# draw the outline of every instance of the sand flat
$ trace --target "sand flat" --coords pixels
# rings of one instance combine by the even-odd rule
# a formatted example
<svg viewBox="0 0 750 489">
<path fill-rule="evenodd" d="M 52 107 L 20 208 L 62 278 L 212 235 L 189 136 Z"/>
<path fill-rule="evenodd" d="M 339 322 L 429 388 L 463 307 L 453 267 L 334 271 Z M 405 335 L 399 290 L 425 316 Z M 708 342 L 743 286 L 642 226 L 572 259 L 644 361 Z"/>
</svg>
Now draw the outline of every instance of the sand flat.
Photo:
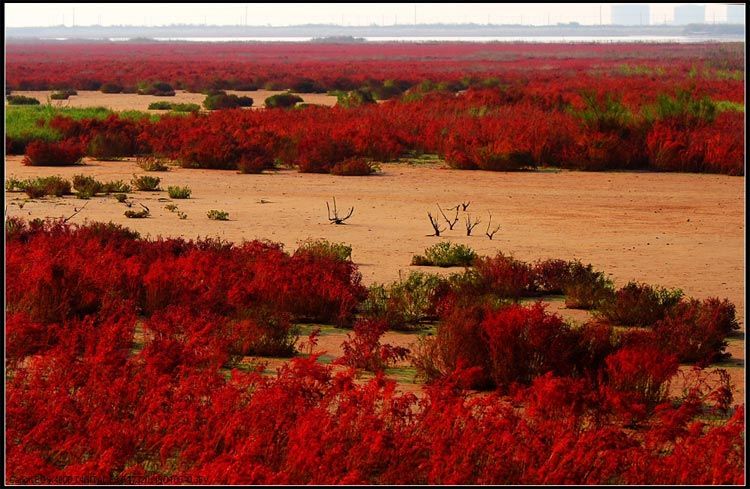
<svg viewBox="0 0 750 489">
<path fill-rule="evenodd" d="M 48 97 L 54 92 L 48 90 L 40 91 L 19 91 L 12 91 L 13 95 L 21 95 L 35 98 L 43 104 L 49 103 L 55 107 L 103 107 L 116 111 L 136 110 L 147 111 L 150 104 L 156 102 L 189 103 L 197 104 L 202 107 L 202 103 L 206 96 L 200 93 L 190 93 L 183 90 L 176 90 L 175 96 L 159 96 L 131 94 L 107 94 L 96 91 L 89 91 L 79 90 L 77 95 L 72 96 L 67 100 L 52 100 Z M 261 89 L 254 91 L 243 91 L 225 90 L 229 94 L 235 94 L 239 96 L 250 96 L 254 101 L 252 109 L 262 108 L 266 98 L 278 94 L 287 92 Z M 325 94 L 297 94 L 302 98 L 303 102 L 328 106 L 336 105 L 337 97 Z M 151 113 L 162 113 L 168 111 L 152 110 Z"/>
</svg>

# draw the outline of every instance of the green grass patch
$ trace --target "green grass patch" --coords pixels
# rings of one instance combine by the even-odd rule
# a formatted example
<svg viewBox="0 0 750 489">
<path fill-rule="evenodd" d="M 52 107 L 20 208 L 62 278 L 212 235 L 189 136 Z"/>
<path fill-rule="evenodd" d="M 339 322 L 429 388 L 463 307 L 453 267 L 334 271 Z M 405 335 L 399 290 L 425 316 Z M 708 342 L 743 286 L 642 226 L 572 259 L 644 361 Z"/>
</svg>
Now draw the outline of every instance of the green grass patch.
<svg viewBox="0 0 750 489">
<path fill-rule="evenodd" d="M 745 113 L 745 105 L 741 103 L 723 100 L 720 101 L 715 101 L 716 108 L 718 112 L 731 111 L 735 111 Z"/>
<path fill-rule="evenodd" d="M 34 106 L 6 106 L 5 122 L 6 126 L 6 136 L 12 141 L 10 154 L 21 153 L 29 141 L 39 140 L 47 142 L 59 141 L 62 137 L 60 133 L 49 126 L 49 121 L 57 115 L 69 117 L 75 120 L 90 119 L 104 119 L 115 112 L 103 107 L 72 108 L 68 107 L 55 107 L 51 105 L 38 105 Z M 118 112 L 120 117 L 128 119 L 138 119 L 146 117 L 153 121 L 158 120 L 160 116 L 156 114 L 150 114 L 135 110 Z"/>
<path fill-rule="evenodd" d="M 307 337 L 316 329 L 320 330 L 319 336 L 344 335 L 351 332 L 351 329 L 338 328 L 331 325 L 307 323 L 301 323 L 295 325 L 299 332 L 299 336 L 303 339 Z"/>
<path fill-rule="evenodd" d="M 654 67 L 646 65 L 636 65 L 622 64 L 617 69 L 617 73 L 626 76 L 662 76 L 666 74 L 666 71 L 663 67 L 659 66 Z"/>
</svg>

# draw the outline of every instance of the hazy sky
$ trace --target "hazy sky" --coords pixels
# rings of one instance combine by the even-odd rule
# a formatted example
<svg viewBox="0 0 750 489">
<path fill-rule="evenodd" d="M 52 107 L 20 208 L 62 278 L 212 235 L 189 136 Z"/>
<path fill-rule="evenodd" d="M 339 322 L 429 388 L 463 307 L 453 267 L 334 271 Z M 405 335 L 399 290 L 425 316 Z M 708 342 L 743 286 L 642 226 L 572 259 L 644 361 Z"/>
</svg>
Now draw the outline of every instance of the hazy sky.
<svg viewBox="0 0 750 489">
<path fill-rule="evenodd" d="M 549 23 L 577 21 L 582 24 L 597 24 L 601 21 L 606 24 L 610 22 L 611 3 L 601 4 L 441 4 L 422 3 L 317 4 L 225 4 L 105 4 L 37 4 L 5 3 L 6 27 L 65 25 L 116 25 L 142 25 L 197 24 L 230 25 L 243 24 L 247 11 L 247 25 L 270 25 L 275 26 L 320 23 L 351 25 L 413 24 L 416 12 L 416 23 L 517 23 L 543 25 Z M 651 24 L 672 21 L 674 3 L 666 4 L 651 4 Z M 725 4 L 705 4 L 707 20 L 725 21 L 726 16 Z"/>
</svg>

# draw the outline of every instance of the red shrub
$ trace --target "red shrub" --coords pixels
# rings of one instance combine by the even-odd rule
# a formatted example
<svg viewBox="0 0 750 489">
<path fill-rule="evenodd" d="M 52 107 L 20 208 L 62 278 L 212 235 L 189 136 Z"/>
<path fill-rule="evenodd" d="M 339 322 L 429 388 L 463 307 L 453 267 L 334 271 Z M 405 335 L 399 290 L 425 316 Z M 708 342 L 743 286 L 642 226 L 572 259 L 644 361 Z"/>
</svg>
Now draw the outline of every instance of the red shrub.
<svg viewBox="0 0 750 489">
<path fill-rule="evenodd" d="M 657 344 L 666 352 L 675 353 L 681 362 L 689 362 L 710 363 L 728 355 L 723 351 L 726 347 L 725 337 L 740 328 L 735 317 L 735 306 L 726 300 L 720 302 L 718 298 L 710 298 L 702 302 L 694 299 L 687 301 L 681 302 L 669 316 L 655 324 L 654 329 Z"/>
<path fill-rule="evenodd" d="M 532 273 L 531 266 L 510 256 L 506 256 L 500 252 L 494 257 L 481 257 L 473 261 L 474 276 L 475 280 L 473 285 L 481 293 L 488 293 L 505 298 L 518 298 L 528 294 L 532 286 Z"/>
<path fill-rule="evenodd" d="M 640 404 L 650 409 L 663 402 L 667 399 L 669 382 L 678 370 L 677 356 L 668 355 L 653 347 L 647 347 L 633 348 L 622 348 L 606 359 L 606 370 L 608 377 L 608 385 L 616 391 L 631 396 L 629 402 Z"/>
<path fill-rule="evenodd" d="M 563 294 L 563 290 L 566 283 L 570 280 L 571 272 L 571 266 L 570 262 L 559 259 L 547 259 L 549 260 L 540 261 L 534 264 L 532 272 L 533 274 L 534 287 L 539 293 L 552 295 Z"/>
<path fill-rule="evenodd" d="M 388 325 L 384 322 L 376 320 L 360 320 L 354 324 L 354 336 L 347 335 L 347 339 L 342 344 L 343 356 L 337 359 L 335 363 L 376 372 L 380 372 L 399 361 L 405 359 L 409 353 L 409 349 L 388 344 L 381 344 L 380 339 L 387 329 Z"/>
<path fill-rule="evenodd" d="M 556 375 L 569 375 L 574 373 L 577 336 L 565 322 L 557 315 L 547 315 L 541 302 L 527 308 L 517 305 L 508 306 L 486 316 L 481 324 L 482 332 L 489 348 L 488 370 L 495 385 L 503 388 L 515 383 L 529 384 L 534 378 L 552 371 Z"/>
<path fill-rule="evenodd" d="M 26 147 L 25 156 L 21 163 L 28 166 L 66 166 L 80 164 L 84 155 L 84 151 L 80 144 L 74 140 L 67 139 L 57 142 L 32 141 Z"/>
</svg>

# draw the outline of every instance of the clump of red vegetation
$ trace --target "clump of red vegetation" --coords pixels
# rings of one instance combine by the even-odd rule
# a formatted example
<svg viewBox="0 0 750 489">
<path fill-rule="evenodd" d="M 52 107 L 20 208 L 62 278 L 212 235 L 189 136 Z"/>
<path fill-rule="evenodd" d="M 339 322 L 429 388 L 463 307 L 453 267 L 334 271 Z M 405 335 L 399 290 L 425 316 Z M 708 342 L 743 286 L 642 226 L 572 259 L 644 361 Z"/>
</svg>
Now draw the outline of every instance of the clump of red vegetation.
<svg viewBox="0 0 750 489">
<path fill-rule="evenodd" d="M 270 45 L 140 45 L 137 61 L 121 45 L 69 44 L 9 45 L 7 55 L 7 83 L 12 90 L 66 87 L 91 90 L 154 85 L 157 80 L 167 80 L 172 87 L 197 91 L 269 89 L 297 89 L 302 93 L 338 91 L 374 94 L 384 103 L 341 107 L 304 106 L 293 110 L 225 111 L 188 117 L 167 117 L 139 128 L 136 143 L 124 120 L 117 131 L 102 130 L 87 137 L 86 146 L 91 156 L 110 158 L 131 154 L 134 150 L 159 153 L 181 162 L 186 167 L 234 169 L 250 173 L 262 171 L 272 162 L 297 167 L 301 172 L 363 174 L 364 164 L 343 163 L 353 158 L 384 162 L 426 153 L 439 155 L 453 168 L 470 170 L 515 171 L 545 166 L 597 171 L 614 169 L 705 172 L 744 175 L 744 115 L 737 105 L 744 102 L 744 62 L 741 44 L 640 45 L 624 44 L 463 44 L 447 43 L 350 45 L 315 43 L 308 46 Z M 6 137 L 6 148 L 17 152 L 26 142 Z M 263 131 L 280 144 L 268 144 Z M 58 68 L 51 76 L 50 63 Z"/>
<path fill-rule="evenodd" d="M 57 142 L 33 141 L 26 146 L 25 153 L 22 163 L 27 166 L 68 166 L 80 164 L 85 153 L 83 147 L 76 140 L 67 139 Z"/>
<path fill-rule="evenodd" d="M 91 480 L 99 483 L 180 482 L 223 484 L 599 484 L 744 484 L 744 405 L 734 406 L 727 372 L 687 372 L 682 396 L 668 398 L 667 387 L 674 377 L 682 345 L 619 337 L 610 325 L 601 322 L 573 328 L 541 306 L 461 301 L 448 292 L 437 309 L 442 321 L 433 340 L 427 341 L 437 374 L 421 399 L 399 391 L 382 374 L 363 384 L 352 369 L 338 370 L 318 362 L 312 334 L 309 358 L 294 358 L 273 376 L 239 362 L 244 355 L 289 355 L 295 351 L 291 323 L 304 317 L 347 322 L 364 296 L 355 264 L 319 253 L 286 254 L 279 245 L 255 241 L 238 246 L 216 240 L 144 240 L 122 226 L 98 224 L 81 226 L 10 218 L 7 222 L 6 413 L 6 469 L 10 483 Z M 686 337 L 703 327 L 717 337 L 737 329 L 733 305 L 711 298 L 705 301 L 682 301 L 648 332 L 664 341 L 676 332 Z M 380 320 L 357 321 L 340 363 L 379 371 L 406 355 L 405 350 L 380 343 L 386 324 Z M 468 392 L 466 386 L 499 387 L 491 392 Z"/>
</svg>

